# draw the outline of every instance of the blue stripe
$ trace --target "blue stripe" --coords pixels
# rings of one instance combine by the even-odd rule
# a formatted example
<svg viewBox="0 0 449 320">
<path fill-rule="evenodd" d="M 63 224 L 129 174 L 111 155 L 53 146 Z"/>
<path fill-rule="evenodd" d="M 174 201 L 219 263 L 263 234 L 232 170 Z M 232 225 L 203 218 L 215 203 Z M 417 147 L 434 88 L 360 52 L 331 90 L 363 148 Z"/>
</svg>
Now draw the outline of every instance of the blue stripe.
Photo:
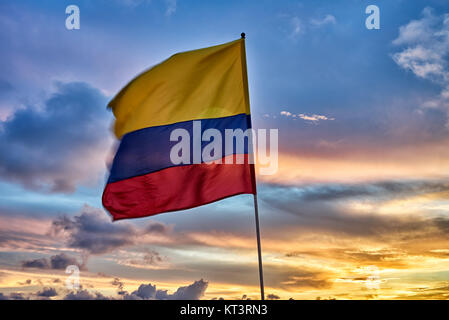
<svg viewBox="0 0 449 320">
<path fill-rule="evenodd" d="M 193 164 L 193 120 L 162 126 L 150 127 L 131 132 L 124 135 L 114 159 L 109 178 L 108 183 L 120 181 L 129 178 L 146 174 L 170 167 L 178 166 L 172 163 L 170 159 L 170 154 L 171 148 L 179 142 L 177 141 L 170 141 L 170 135 L 172 131 L 179 128 L 187 130 L 190 135 L 190 164 Z M 216 129 L 220 131 L 223 139 L 225 138 L 225 129 L 241 129 L 244 131 L 251 127 L 251 122 L 250 115 L 242 114 L 233 116 L 220 118 L 197 120 L 194 121 L 201 121 L 201 136 L 204 131 L 208 129 Z M 234 142 L 234 152 L 226 154 L 224 141 L 222 141 L 222 155 L 216 158 L 236 153 Z M 248 142 L 245 138 L 244 149 L 244 153 L 248 154 Z M 211 142 L 207 141 L 202 141 L 201 146 L 201 150 Z"/>
</svg>

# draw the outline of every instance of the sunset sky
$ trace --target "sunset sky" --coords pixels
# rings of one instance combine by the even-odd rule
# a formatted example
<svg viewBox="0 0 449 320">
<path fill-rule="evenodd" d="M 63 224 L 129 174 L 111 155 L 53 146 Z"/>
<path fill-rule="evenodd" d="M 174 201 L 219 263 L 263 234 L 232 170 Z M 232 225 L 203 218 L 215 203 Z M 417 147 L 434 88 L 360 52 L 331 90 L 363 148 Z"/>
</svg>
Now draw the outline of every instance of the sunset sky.
<svg viewBox="0 0 449 320">
<path fill-rule="evenodd" d="M 175 53 L 236 40 L 245 31 L 251 111 L 254 128 L 279 128 L 279 171 L 273 176 L 257 176 L 266 295 L 271 299 L 448 299 L 449 293 L 449 5 L 446 0 L 242 1 L 140 0 L 0 1 L 0 299 L 107 299 L 258 299 L 259 289 L 253 202 L 252 195 L 242 195 L 193 209 L 113 223 L 101 204 L 101 196 L 117 142 L 111 131 L 113 116 L 106 106 L 113 96 L 136 75 Z M 68 31 L 65 26 L 65 8 L 72 3 L 80 7 L 81 29 Z M 365 8 L 372 3 L 380 7 L 380 30 L 367 30 Z M 81 289 L 74 290 L 65 287 L 67 265 L 79 265 Z"/>
</svg>

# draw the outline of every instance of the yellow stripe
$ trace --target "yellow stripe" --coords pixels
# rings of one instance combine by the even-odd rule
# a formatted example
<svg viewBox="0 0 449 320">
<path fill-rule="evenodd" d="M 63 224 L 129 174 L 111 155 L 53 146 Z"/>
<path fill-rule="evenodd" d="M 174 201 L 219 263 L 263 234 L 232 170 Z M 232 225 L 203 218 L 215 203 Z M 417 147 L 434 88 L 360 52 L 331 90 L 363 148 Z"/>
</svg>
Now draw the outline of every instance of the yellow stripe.
<svg viewBox="0 0 449 320">
<path fill-rule="evenodd" d="M 200 119 L 225 117 L 243 113 L 250 114 L 245 52 L 244 40 L 240 39 L 235 41 L 220 45 L 176 54 L 138 76 L 119 92 L 109 104 L 116 118 L 114 131 L 117 137 L 121 138 L 124 134 L 140 129 L 153 126 L 165 125 L 183 121 Z"/>
</svg>

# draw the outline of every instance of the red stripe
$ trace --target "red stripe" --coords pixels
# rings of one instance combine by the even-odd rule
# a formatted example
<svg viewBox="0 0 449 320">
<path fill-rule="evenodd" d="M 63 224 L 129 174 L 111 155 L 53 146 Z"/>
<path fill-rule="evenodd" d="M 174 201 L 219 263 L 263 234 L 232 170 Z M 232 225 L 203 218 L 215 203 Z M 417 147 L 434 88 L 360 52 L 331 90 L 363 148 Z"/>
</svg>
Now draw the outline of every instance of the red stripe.
<svg viewBox="0 0 449 320">
<path fill-rule="evenodd" d="M 246 163 L 242 164 L 224 164 L 224 159 L 222 164 L 196 164 L 173 167 L 147 174 L 107 184 L 103 194 L 103 205 L 116 220 L 149 216 L 165 212 L 188 209 L 223 199 L 238 194 L 255 194 L 256 190 L 254 174 L 254 165 Z"/>
</svg>

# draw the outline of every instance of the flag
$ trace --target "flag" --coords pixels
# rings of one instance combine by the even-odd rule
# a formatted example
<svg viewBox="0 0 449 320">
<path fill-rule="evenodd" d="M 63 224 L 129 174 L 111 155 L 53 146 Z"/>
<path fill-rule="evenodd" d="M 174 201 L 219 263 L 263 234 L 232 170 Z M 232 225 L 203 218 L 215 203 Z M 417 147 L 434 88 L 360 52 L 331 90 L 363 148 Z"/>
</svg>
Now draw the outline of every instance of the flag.
<svg viewBox="0 0 449 320">
<path fill-rule="evenodd" d="M 251 139 L 247 139 L 243 148 L 237 148 L 238 142 L 229 150 L 222 141 L 219 152 L 215 149 L 211 154 L 213 161 L 205 161 L 200 152 L 217 137 L 206 139 L 203 135 L 208 129 L 213 129 L 224 138 L 228 129 L 245 131 L 251 127 L 244 38 L 224 44 L 177 54 L 139 75 L 121 90 L 108 105 L 112 110 L 115 117 L 114 132 L 117 138 L 121 140 L 110 170 L 110 175 L 104 190 L 102 200 L 104 206 L 112 216 L 114 220 L 147 216 L 165 212 L 187 209 L 213 202 L 238 194 L 256 194 L 254 167 L 248 160 L 251 156 Z M 181 136 L 174 135 L 177 140 L 171 136 L 180 130 L 189 135 L 189 150 L 184 149 L 179 153 L 173 149 L 180 141 Z M 181 154 L 185 161 L 172 161 L 173 151 L 177 157 Z M 236 154 L 244 158 L 243 164 L 236 161 Z"/>
</svg>

